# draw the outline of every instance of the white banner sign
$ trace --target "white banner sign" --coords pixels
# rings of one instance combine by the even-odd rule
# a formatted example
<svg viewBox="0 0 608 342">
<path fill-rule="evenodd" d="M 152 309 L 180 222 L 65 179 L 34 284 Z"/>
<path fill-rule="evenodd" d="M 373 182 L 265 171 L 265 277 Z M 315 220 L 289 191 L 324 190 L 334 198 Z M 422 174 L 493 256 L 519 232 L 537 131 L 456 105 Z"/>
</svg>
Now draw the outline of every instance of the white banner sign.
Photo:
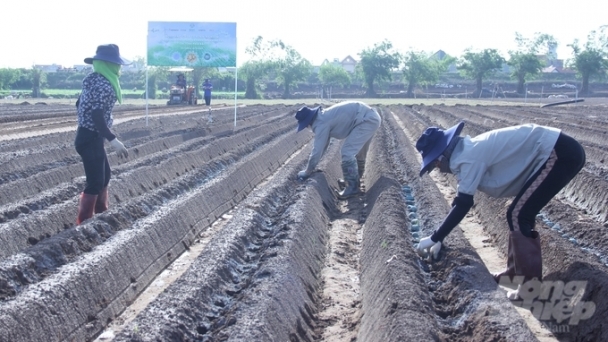
<svg viewBox="0 0 608 342">
<path fill-rule="evenodd" d="M 236 23 L 202 22 L 149 22 L 148 31 L 147 64 L 153 66 L 179 66 L 202 67 L 236 67 Z"/>
</svg>

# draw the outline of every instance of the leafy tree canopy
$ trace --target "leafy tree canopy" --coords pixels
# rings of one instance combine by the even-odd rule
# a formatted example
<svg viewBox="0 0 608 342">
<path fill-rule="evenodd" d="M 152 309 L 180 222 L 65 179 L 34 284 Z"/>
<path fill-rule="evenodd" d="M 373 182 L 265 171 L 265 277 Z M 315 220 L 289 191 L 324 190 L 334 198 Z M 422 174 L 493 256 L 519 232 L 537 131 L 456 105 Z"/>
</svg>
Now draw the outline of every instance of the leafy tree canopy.
<svg viewBox="0 0 608 342">
<path fill-rule="evenodd" d="M 449 65 L 454 59 L 448 56 L 447 56 L 441 60 L 433 58 L 428 54 L 422 51 L 409 50 L 403 57 L 403 62 L 404 66 L 402 70 L 404 78 L 408 85 L 407 92 L 408 96 L 412 96 L 414 87 L 418 85 L 422 85 L 435 83 L 439 78 L 440 74 L 446 71 Z"/>
<path fill-rule="evenodd" d="M 546 34 L 536 33 L 533 39 L 526 38 L 516 32 L 515 38 L 518 48 L 514 51 L 509 51 L 510 58 L 507 63 L 512 69 L 511 77 L 518 81 L 517 89 L 517 93 L 522 94 L 525 92 L 524 86 L 526 81 L 534 78 L 542 72 L 543 64 L 537 54 L 544 53 L 548 61 L 552 61 L 556 59 L 555 50 L 557 46 L 557 42 L 553 36 Z"/>
<path fill-rule="evenodd" d="M 360 61 L 357 66 L 357 70 L 362 76 L 367 87 L 366 96 L 371 97 L 376 95 L 374 88 L 374 82 L 382 80 L 392 80 L 392 71 L 400 66 L 401 56 L 398 52 L 393 50 L 393 44 L 386 40 L 380 43 L 376 43 L 372 48 L 365 49 L 359 53 Z"/>
<path fill-rule="evenodd" d="M 568 61 L 569 65 L 573 67 L 577 70 L 577 74 L 582 78 L 582 82 L 581 93 L 585 94 L 589 93 L 589 81 L 591 77 L 604 78 L 608 69 L 608 38 L 605 33 L 608 29 L 608 25 L 600 27 L 599 31 L 591 31 L 587 37 L 586 43 L 581 46 L 577 38 L 573 43 L 568 45 L 572 48 L 574 58 Z"/>
<path fill-rule="evenodd" d="M 22 72 L 18 69 L 0 68 L 0 90 L 6 89 L 10 89 L 10 85 L 15 82 L 18 81 L 21 73 Z"/>
<path fill-rule="evenodd" d="M 281 41 L 278 41 L 273 44 L 279 49 L 274 51 L 275 53 L 272 62 L 276 72 L 276 79 L 278 84 L 283 86 L 284 90 L 283 94 L 283 98 L 290 98 L 290 88 L 300 82 L 305 81 L 312 71 L 312 64 L 300 55 L 300 53 L 290 46 L 285 44 Z"/>
<path fill-rule="evenodd" d="M 345 87 L 350 85 L 351 81 L 350 75 L 348 73 L 344 68 L 331 64 L 324 64 L 319 69 L 319 79 L 324 86 L 341 86 Z"/>
<path fill-rule="evenodd" d="M 467 49 L 462 57 L 458 62 L 457 68 L 466 76 L 476 81 L 476 90 L 478 94 L 482 91 L 482 83 L 483 79 L 492 75 L 501 68 L 505 62 L 504 58 L 500 55 L 496 49 L 485 49 L 479 52 L 474 52 L 468 49 Z"/>
</svg>

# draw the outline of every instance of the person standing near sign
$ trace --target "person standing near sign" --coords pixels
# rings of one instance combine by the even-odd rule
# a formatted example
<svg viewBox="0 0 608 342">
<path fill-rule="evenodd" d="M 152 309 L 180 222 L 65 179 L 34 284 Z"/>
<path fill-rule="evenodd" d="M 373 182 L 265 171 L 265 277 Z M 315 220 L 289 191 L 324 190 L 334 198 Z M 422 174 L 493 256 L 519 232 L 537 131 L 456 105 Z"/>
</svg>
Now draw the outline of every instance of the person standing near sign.
<svg viewBox="0 0 608 342">
<path fill-rule="evenodd" d="M 205 79 L 205 80 L 202 86 L 203 87 L 205 104 L 208 106 L 208 123 L 212 123 L 213 122 L 213 118 L 211 114 L 211 106 L 210 108 L 211 98 L 212 85 L 209 80 L 210 79 Z"/>
<path fill-rule="evenodd" d="M 205 79 L 205 80 L 202 86 L 204 91 L 204 97 L 205 103 L 209 108 L 210 111 L 211 107 L 210 109 L 211 98 L 211 94 L 213 87 L 209 80 L 210 79 Z"/>
<path fill-rule="evenodd" d="M 110 179 L 111 171 L 104 145 L 104 139 L 108 140 L 110 144 L 120 158 L 128 157 L 128 152 L 124 145 L 111 130 L 113 120 L 112 111 L 116 102 L 122 103 L 122 98 L 119 80 L 121 66 L 130 63 L 120 56 L 118 45 L 111 44 L 98 46 L 95 56 L 83 59 L 85 63 L 93 65 L 94 72 L 90 73 L 83 79 L 81 93 L 76 103 L 78 120 L 78 126 L 74 143 L 76 151 L 82 158 L 86 179 L 86 186 L 80 196 L 76 224 L 80 224 L 85 220 L 92 217 L 94 213 L 100 213 L 108 209 L 108 186 Z"/>
</svg>

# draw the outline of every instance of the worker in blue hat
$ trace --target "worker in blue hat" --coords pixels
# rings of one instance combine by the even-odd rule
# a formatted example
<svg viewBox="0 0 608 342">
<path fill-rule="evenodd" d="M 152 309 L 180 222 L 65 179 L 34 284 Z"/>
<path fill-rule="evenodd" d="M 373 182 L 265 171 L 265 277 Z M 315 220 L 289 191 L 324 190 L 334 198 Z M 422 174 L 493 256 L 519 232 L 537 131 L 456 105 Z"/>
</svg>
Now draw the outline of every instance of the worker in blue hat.
<svg viewBox="0 0 608 342">
<path fill-rule="evenodd" d="M 525 281 L 535 279 L 542 281 L 542 262 L 540 238 L 538 231 L 534 230 L 536 216 L 547 203 L 578 174 L 585 162 L 585 152 L 580 143 L 557 128 L 532 124 L 526 124 L 492 130 L 474 137 L 459 135 L 465 123 L 461 122 L 446 130 L 436 127 L 428 127 L 417 141 L 416 148 L 422 155 L 421 176 L 436 168 L 441 172 L 454 174 L 458 182 L 457 195 L 453 201 L 451 210 L 437 230 L 431 235 L 420 240 L 416 250 L 422 255 L 431 254 L 436 259 L 444 239 L 465 216 L 474 204 L 474 195 L 477 190 L 495 198 L 514 197 L 507 210 L 506 217 L 510 231 L 508 247 L 507 269 L 493 275 L 498 284 L 503 277 L 523 276 Z M 519 298 L 518 290 L 507 293 L 510 299 L 515 300 Z"/>
<path fill-rule="evenodd" d="M 299 172 L 297 176 L 301 179 L 307 179 L 315 169 L 329 144 L 331 138 L 344 140 L 341 151 L 341 165 L 345 183 L 345 188 L 337 194 L 340 199 L 347 199 L 360 193 L 360 179 L 364 172 L 367 153 L 371 140 L 381 123 L 381 119 L 377 112 L 367 104 L 357 101 L 346 101 L 334 105 L 326 109 L 319 107 L 312 108 L 305 106 L 298 110 L 295 117 L 298 122 L 297 133 L 309 126 L 314 134 L 313 148 L 310 155 L 306 169 Z"/>
<path fill-rule="evenodd" d="M 121 66 L 130 63 L 120 55 L 118 46 L 114 44 L 99 45 L 95 55 L 84 59 L 85 63 L 93 65 L 94 72 L 90 73 L 83 79 L 81 93 L 76 104 L 78 119 L 78 126 L 75 139 L 75 149 L 82 159 L 86 178 L 86 186 L 80 195 L 76 223 L 79 224 L 93 215 L 107 210 L 109 204 L 108 189 L 111 173 L 110 167 L 104 147 L 104 140 L 107 140 L 120 158 L 127 158 L 128 152 L 124 145 L 111 130 L 113 120 L 112 111 L 116 102 L 122 103 L 122 95 L 119 80 Z"/>
</svg>

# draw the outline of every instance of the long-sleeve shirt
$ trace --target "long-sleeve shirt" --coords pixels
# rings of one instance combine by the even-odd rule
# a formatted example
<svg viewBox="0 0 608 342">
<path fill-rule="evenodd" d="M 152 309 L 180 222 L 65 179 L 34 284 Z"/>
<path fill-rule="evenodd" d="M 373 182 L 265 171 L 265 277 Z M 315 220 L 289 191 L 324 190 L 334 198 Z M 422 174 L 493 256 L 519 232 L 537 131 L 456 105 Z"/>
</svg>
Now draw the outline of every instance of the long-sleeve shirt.
<svg viewBox="0 0 608 342">
<path fill-rule="evenodd" d="M 334 105 L 324 110 L 320 110 L 312 125 L 312 130 L 314 133 L 314 139 L 313 148 L 308 161 L 307 172 L 313 172 L 327 148 L 331 138 L 341 139 L 345 139 L 356 125 L 362 122 L 366 113 L 373 109 L 363 102 L 353 101 L 346 101 Z"/>
<path fill-rule="evenodd" d="M 471 139 L 468 135 L 456 147 L 450 159 L 450 168 L 458 181 L 458 192 L 474 195 L 477 189 L 493 197 L 509 197 L 517 195 L 525 183 L 548 159 L 561 132 L 560 129 L 532 124 L 518 125 L 486 132 Z"/>
<path fill-rule="evenodd" d="M 204 97 L 211 97 L 211 92 L 213 88 L 212 84 L 209 82 L 204 82 L 202 86 L 204 91 Z"/>
<path fill-rule="evenodd" d="M 113 140 L 115 136 L 110 129 L 113 123 L 112 111 L 117 99 L 116 94 L 111 84 L 105 77 L 98 73 L 94 72 L 87 75 L 83 80 L 81 93 L 77 102 L 78 126 L 100 133 L 104 137 L 109 141 Z"/>
<path fill-rule="evenodd" d="M 450 169 L 456 177 L 458 182 L 458 193 L 452 205 L 452 209 L 442 224 L 431 237 L 434 242 L 442 241 L 463 218 L 474 204 L 473 197 L 477 190 L 481 191 L 492 197 L 509 197 L 517 195 L 531 176 L 536 173 L 548 159 L 561 132 L 560 129 L 532 124 L 518 125 L 486 132 L 473 138 L 467 136 L 455 147 L 450 159 Z"/>
</svg>

